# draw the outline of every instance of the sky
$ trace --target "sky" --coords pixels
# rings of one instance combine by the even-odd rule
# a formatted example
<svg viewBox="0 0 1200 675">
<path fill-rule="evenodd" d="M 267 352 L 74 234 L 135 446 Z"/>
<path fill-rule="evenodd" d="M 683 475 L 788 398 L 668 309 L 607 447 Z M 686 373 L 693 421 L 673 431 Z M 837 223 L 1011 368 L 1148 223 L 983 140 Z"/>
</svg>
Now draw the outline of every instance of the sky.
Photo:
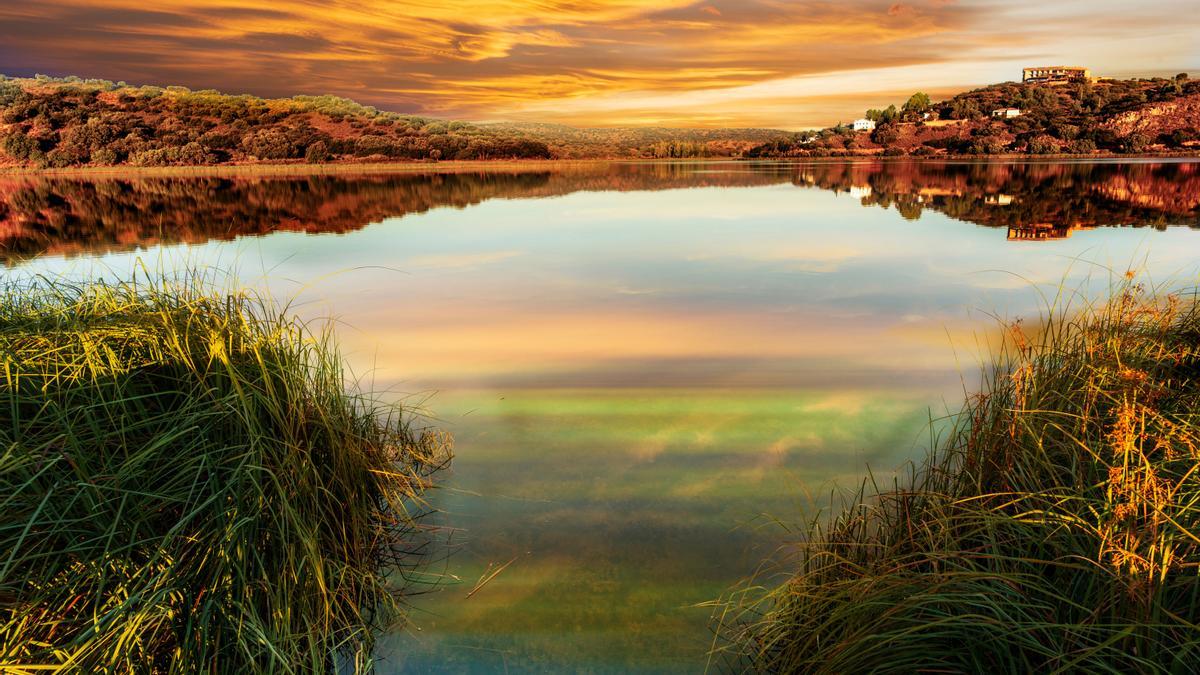
<svg viewBox="0 0 1200 675">
<path fill-rule="evenodd" d="M 1019 78 L 1023 65 L 1085 65 L 1101 76 L 1148 76 L 1200 70 L 1200 14 L 1193 0 L 1164 0 L 1151 4 L 1109 0 L 897 0 L 838 2 L 831 0 L 445 0 L 163 0 L 0 0 L 0 72 L 15 76 L 68 75 L 271 96 L 332 93 L 392 111 L 475 121 L 540 121 L 586 126 L 756 126 L 795 129 L 825 126 L 904 99 L 918 89 L 939 97 L 970 87 Z"/>
</svg>

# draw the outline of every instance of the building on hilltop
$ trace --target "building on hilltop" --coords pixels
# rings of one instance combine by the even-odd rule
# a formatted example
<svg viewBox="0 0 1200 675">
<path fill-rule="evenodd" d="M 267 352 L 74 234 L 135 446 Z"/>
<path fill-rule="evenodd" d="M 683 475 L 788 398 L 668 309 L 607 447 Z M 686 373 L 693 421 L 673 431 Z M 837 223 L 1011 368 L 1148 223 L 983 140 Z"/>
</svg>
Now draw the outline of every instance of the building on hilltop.
<svg viewBox="0 0 1200 675">
<path fill-rule="evenodd" d="M 1082 67 L 1066 66 L 1044 66 L 1024 68 L 1022 82 L 1027 83 L 1050 84 L 1062 84 L 1092 80 L 1090 70 Z"/>
<path fill-rule="evenodd" d="M 991 116 L 994 118 L 1014 118 L 1020 116 L 1022 113 L 1021 109 L 1017 108 L 999 108 L 1001 109 L 996 109 L 991 112 Z"/>
<path fill-rule="evenodd" d="M 1007 236 L 1008 241 L 1044 241 L 1065 239 L 1070 237 L 1076 231 L 1094 229 L 1094 226 L 1082 223 L 1051 223 L 1041 222 L 1009 226 Z"/>
<path fill-rule="evenodd" d="M 870 131 L 876 128 L 876 121 L 865 119 L 858 119 L 853 121 L 851 126 L 854 131 Z"/>
</svg>

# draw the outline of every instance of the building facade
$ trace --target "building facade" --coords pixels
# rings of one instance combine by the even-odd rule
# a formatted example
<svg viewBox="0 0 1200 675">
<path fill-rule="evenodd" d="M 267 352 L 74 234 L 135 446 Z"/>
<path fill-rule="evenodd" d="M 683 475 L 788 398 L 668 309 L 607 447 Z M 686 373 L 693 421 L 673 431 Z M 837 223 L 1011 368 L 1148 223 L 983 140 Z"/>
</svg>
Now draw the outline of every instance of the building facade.
<svg viewBox="0 0 1200 675">
<path fill-rule="evenodd" d="M 991 111 L 991 116 L 994 118 L 1012 118 L 1019 117 L 1022 113 L 1021 109 L 1017 108 L 1002 108 Z"/>
<path fill-rule="evenodd" d="M 853 121 L 851 126 L 854 131 L 870 131 L 876 129 L 876 122 L 868 119 L 858 119 Z"/>
<path fill-rule="evenodd" d="M 1088 81 L 1092 79 L 1089 68 L 1070 66 L 1044 66 L 1024 68 L 1022 82 L 1029 83 L 1061 84 L 1073 82 Z"/>
</svg>

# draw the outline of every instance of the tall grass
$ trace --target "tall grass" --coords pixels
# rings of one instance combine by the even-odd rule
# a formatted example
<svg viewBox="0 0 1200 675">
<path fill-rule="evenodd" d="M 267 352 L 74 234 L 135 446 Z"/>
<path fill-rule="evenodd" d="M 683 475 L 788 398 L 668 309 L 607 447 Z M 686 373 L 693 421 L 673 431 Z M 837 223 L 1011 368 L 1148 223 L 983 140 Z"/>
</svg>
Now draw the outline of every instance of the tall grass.
<svg viewBox="0 0 1200 675">
<path fill-rule="evenodd" d="M 247 293 L 219 294 L 197 274 L 177 278 L 75 285 L 46 279 L 0 289 L 0 671 L 60 667 L 83 672 L 311 672 L 368 670 L 375 631 L 403 616 L 405 584 L 422 560 L 421 499 L 432 472 L 448 460 L 448 438 L 411 427 L 396 409 L 350 390 L 329 333 L 312 334 L 304 324 Z"/>
<path fill-rule="evenodd" d="M 813 523 L 788 581 L 772 587 L 752 581 L 739 589 L 717 613 L 719 635 L 727 639 L 716 654 L 738 668 L 775 672 L 852 673 L 877 672 L 1195 672 L 1200 661 L 1200 337 L 1197 297 L 1149 293 L 1129 280 L 1105 303 L 1080 312 L 1051 314 L 1035 333 L 1014 325 L 979 394 L 970 397 L 954 428 L 904 484 L 877 495 L 860 494 L 832 521 Z"/>
</svg>

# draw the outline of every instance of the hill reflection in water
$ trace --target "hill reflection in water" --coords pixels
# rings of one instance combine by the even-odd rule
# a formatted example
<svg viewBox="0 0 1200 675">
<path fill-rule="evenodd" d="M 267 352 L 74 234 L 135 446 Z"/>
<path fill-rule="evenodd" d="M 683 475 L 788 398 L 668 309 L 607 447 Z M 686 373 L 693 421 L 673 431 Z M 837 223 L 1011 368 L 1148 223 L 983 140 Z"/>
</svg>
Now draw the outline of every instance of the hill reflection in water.
<svg viewBox="0 0 1200 675">
<path fill-rule="evenodd" d="M 1171 161 L 1081 162 L 982 162 L 856 161 L 815 163 L 619 163 L 524 170 L 288 176 L 202 177 L 62 177 L 19 175 L 0 176 L 0 254 L 7 263 L 44 255 L 72 256 L 130 250 L 161 244 L 192 244 L 286 231 L 313 233 L 347 233 L 383 220 L 443 207 L 462 208 L 488 200 L 553 197 L 580 191 L 629 191 L 713 187 L 732 188 L 786 184 L 852 194 L 865 206 L 892 208 L 906 219 L 916 219 L 929 209 L 965 222 L 1004 229 L 1011 240 L 1062 238 L 1079 229 L 1115 226 L 1149 227 L 1200 226 L 1200 163 Z"/>
</svg>

